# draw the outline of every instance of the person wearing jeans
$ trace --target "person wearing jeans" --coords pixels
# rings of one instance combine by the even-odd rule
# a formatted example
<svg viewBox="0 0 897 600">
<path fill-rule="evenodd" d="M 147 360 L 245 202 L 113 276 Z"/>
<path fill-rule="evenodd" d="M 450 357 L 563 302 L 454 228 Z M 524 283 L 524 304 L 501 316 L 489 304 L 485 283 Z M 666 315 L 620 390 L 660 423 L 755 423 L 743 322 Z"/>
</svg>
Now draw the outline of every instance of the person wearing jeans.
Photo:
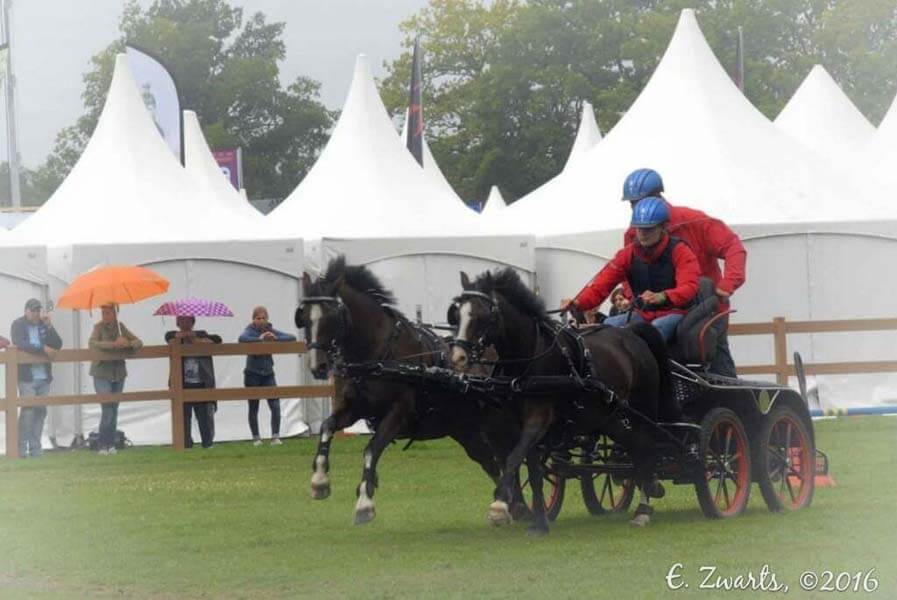
<svg viewBox="0 0 897 600">
<path fill-rule="evenodd" d="M 101 321 L 95 325 L 89 341 L 89 348 L 116 355 L 108 360 L 93 361 L 89 373 L 93 377 L 95 391 L 99 394 L 113 394 L 122 392 L 127 374 L 124 357 L 122 353 L 139 349 L 143 345 L 141 340 L 127 329 L 127 327 L 117 319 L 118 307 L 112 304 L 101 306 Z M 117 430 L 118 402 L 106 402 L 101 404 L 101 415 L 99 431 L 99 454 L 115 454 L 115 435 Z"/>
<path fill-rule="evenodd" d="M 296 341 L 296 336 L 277 330 L 268 322 L 268 311 L 264 306 L 254 308 L 252 315 L 252 321 L 239 337 L 239 343 L 282 341 Z M 244 371 L 244 385 L 248 387 L 277 386 L 273 366 L 273 359 L 271 355 L 247 355 L 246 364 Z M 280 400 L 276 398 L 268 399 L 268 404 L 271 414 L 272 445 L 280 445 L 280 425 L 281 419 Z M 253 398 L 249 403 L 249 423 L 254 445 L 261 445 L 261 440 L 258 422 L 259 400 Z"/>
<path fill-rule="evenodd" d="M 39 300 L 32 298 L 26 302 L 24 316 L 17 319 L 11 325 L 11 341 L 20 350 L 26 353 L 51 359 L 57 350 L 62 347 L 62 341 L 52 324 L 49 317 L 41 314 L 42 306 Z M 27 406 L 21 408 L 18 421 L 18 453 L 20 457 L 38 457 L 42 454 L 41 438 L 47 411 L 46 406 Z M 20 396 L 45 396 L 49 394 L 52 377 L 51 363 L 19 365 L 18 370 L 19 385 L 18 392 Z"/>
</svg>

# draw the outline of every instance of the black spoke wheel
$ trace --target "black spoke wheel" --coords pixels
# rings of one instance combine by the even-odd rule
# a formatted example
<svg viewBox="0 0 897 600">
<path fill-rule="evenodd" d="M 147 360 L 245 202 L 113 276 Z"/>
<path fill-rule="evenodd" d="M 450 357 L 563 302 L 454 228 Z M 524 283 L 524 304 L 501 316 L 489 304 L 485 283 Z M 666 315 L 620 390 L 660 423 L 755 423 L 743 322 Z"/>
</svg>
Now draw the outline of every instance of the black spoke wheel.
<svg viewBox="0 0 897 600">
<path fill-rule="evenodd" d="M 775 512 L 791 512 L 808 506 L 812 500 L 815 484 L 815 447 L 809 431 L 804 421 L 789 407 L 779 407 L 774 409 L 764 418 L 756 446 L 754 459 L 757 466 L 759 487 L 769 510 Z"/>
<path fill-rule="evenodd" d="M 704 462 L 704 473 L 696 478 L 694 485 L 701 509 L 707 518 L 730 518 L 741 514 L 747 506 L 751 485 L 751 456 L 747 435 L 739 417 L 731 410 L 724 408 L 714 408 L 702 419 L 700 452 Z"/>
<path fill-rule="evenodd" d="M 606 473 L 598 472 L 596 473 L 584 473 L 580 479 L 581 489 L 583 500 L 590 514 L 598 516 L 610 513 L 626 512 L 630 507 L 634 494 L 634 486 L 631 479 L 623 479 Z M 583 455 L 583 464 L 607 464 L 616 459 L 625 457 L 621 452 L 607 436 L 601 435 L 597 440 L 594 447 Z"/>
<path fill-rule="evenodd" d="M 549 521 L 555 521 L 561 510 L 565 493 L 566 481 L 564 477 L 550 471 L 548 467 L 543 465 L 543 493 L 546 516 Z M 524 462 L 519 469 L 518 476 L 525 503 L 532 510 L 533 508 L 533 496 L 529 476 L 529 472 Z"/>
</svg>

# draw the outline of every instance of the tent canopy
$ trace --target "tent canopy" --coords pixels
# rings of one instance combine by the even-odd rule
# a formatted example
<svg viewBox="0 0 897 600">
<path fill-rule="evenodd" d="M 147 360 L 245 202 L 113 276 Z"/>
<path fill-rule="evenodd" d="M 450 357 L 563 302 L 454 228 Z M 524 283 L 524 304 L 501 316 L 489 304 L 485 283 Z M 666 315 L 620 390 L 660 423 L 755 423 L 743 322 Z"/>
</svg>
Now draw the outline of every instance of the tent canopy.
<svg viewBox="0 0 897 600">
<path fill-rule="evenodd" d="M 583 102 L 582 111 L 580 122 L 573 145 L 565 166 L 565 170 L 580 160 L 595 146 L 600 142 L 602 138 L 600 130 L 597 123 L 592 105 L 588 102 Z"/>
<path fill-rule="evenodd" d="M 15 229 L 11 235 L 21 242 L 57 245 L 76 243 L 126 243 L 242 237 L 241 225 L 231 213 L 220 208 L 220 203 L 200 189 L 186 173 L 163 140 L 144 104 L 129 68 L 126 55 L 119 53 L 104 107 L 92 136 L 79 160 L 62 184 L 39 210 Z"/>
<path fill-rule="evenodd" d="M 672 39 L 653 76 L 629 110 L 603 140 L 569 170 L 512 205 L 503 220 L 504 230 L 532 232 L 543 235 L 626 226 L 630 215 L 629 207 L 619 201 L 625 175 L 640 167 L 652 167 L 663 175 L 667 194 L 671 201 L 693 206 L 732 223 L 794 222 L 811 220 L 832 221 L 883 218 L 894 210 L 880 199 L 880 192 L 861 185 L 857 180 L 780 131 L 745 98 L 712 53 L 691 10 L 684 10 Z"/>
<path fill-rule="evenodd" d="M 423 169 L 425 173 L 431 181 L 433 185 L 443 193 L 448 193 L 457 198 L 459 202 L 462 202 L 446 178 L 432 154 L 427 141 L 425 133 L 422 137 Z M 408 117 L 408 111 L 406 110 L 405 118 L 401 132 L 400 138 L 403 145 L 407 137 Z"/>
<path fill-rule="evenodd" d="M 815 150 L 839 165 L 847 167 L 861 162 L 875 133 L 875 129 L 844 93 L 822 65 L 815 65 L 775 120 L 775 125 L 787 134 L 806 146 Z"/>
<path fill-rule="evenodd" d="M 479 225 L 477 215 L 468 209 L 448 190 L 439 188 L 414 160 L 397 135 L 376 88 L 366 56 L 360 55 L 357 60 L 353 80 L 342 113 L 326 147 L 304 180 L 268 217 L 276 228 L 307 238 L 327 236 L 340 237 L 405 237 L 419 235 L 465 235 L 474 232 Z"/>
<path fill-rule="evenodd" d="M 493 218 L 498 214 L 503 213 L 507 206 L 497 186 L 492 186 L 489 195 L 481 213 L 482 216 L 486 218 Z"/>
<path fill-rule="evenodd" d="M 201 187 L 206 195 L 219 201 L 223 208 L 230 211 L 248 224 L 261 224 L 264 218 L 262 214 L 249 204 L 245 197 L 232 186 L 221 170 L 207 143 L 195 111 L 183 111 L 185 169 L 194 179 L 195 183 Z"/>
</svg>

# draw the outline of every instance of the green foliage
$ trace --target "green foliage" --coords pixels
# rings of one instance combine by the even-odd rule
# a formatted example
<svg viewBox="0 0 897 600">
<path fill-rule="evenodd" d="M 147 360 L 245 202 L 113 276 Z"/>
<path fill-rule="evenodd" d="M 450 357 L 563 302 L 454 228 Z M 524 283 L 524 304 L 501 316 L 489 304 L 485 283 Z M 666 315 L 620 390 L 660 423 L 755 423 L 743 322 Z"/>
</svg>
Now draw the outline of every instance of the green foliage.
<svg viewBox="0 0 897 600">
<path fill-rule="evenodd" d="M 590 101 L 595 107 L 600 128 L 606 133 L 624 114 L 648 80 L 668 44 L 682 8 L 695 7 L 703 32 L 723 65 L 730 70 L 734 64 L 738 26 L 743 27 L 745 39 L 746 96 L 769 118 L 775 117 L 816 62 L 824 65 L 873 122 L 877 122 L 887 109 L 897 80 L 897 8 L 892 0 L 638 0 L 431 0 L 427 7 L 401 25 L 408 51 L 389 65 L 382 89 L 386 104 L 397 116 L 406 109 L 412 39 L 420 34 L 424 51 L 424 110 L 429 143 L 447 178 L 465 199 L 484 200 L 491 185 L 497 184 L 510 202 L 540 185 L 561 171 L 571 148 L 582 101 Z"/>
<path fill-rule="evenodd" d="M 169 67 L 178 83 L 184 109 L 196 110 L 211 147 L 240 145 L 243 149 L 245 181 L 249 195 L 255 198 L 283 198 L 295 187 L 310 168 L 327 138 L 334 116 L 319 101 L 319 83 L 301 76 L 283 90 L 279 81 L 279 64 L 285 57 L 286 49 L 282 39 L 284 23 L 268 23 L 261 12 L 244 21 L 242 9 L 231 7 L 226 0 L 157 0 L 144 11 L 135 0 L 130 0 L 125 6 L 120 23 L 120 38 L 92 58 L 90 71 L 84 75 L 85 88 L 83 95 L 86 112 L 76 123 L 59 134 L 52 154 L 38 172 L 46 187 L 61 182 L 79 156 L 96 125 L 112 75 L 115 55 L 122 51 L 126 42 L 145 48 L 160 57 Z"/>
</svg>

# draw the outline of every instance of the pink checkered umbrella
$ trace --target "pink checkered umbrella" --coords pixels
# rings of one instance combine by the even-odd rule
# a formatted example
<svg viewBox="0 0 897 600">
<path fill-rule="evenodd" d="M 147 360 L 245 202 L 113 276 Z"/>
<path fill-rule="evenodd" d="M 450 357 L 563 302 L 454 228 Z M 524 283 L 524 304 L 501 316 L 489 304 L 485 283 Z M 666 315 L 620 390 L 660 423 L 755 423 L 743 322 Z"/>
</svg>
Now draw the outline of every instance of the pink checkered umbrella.
<svg viewBox="0 0 897 600">
<path fill-rule="evenodd" d="M 225 304 L 215 301 L 197 298 L 184 298 L 178 300 L 170 301 L 163 304 L 155 311 L 154 315 L 159 316 L 182 316 L 205 317 L 232 317 L 233 313 Z"/>
</svg>

